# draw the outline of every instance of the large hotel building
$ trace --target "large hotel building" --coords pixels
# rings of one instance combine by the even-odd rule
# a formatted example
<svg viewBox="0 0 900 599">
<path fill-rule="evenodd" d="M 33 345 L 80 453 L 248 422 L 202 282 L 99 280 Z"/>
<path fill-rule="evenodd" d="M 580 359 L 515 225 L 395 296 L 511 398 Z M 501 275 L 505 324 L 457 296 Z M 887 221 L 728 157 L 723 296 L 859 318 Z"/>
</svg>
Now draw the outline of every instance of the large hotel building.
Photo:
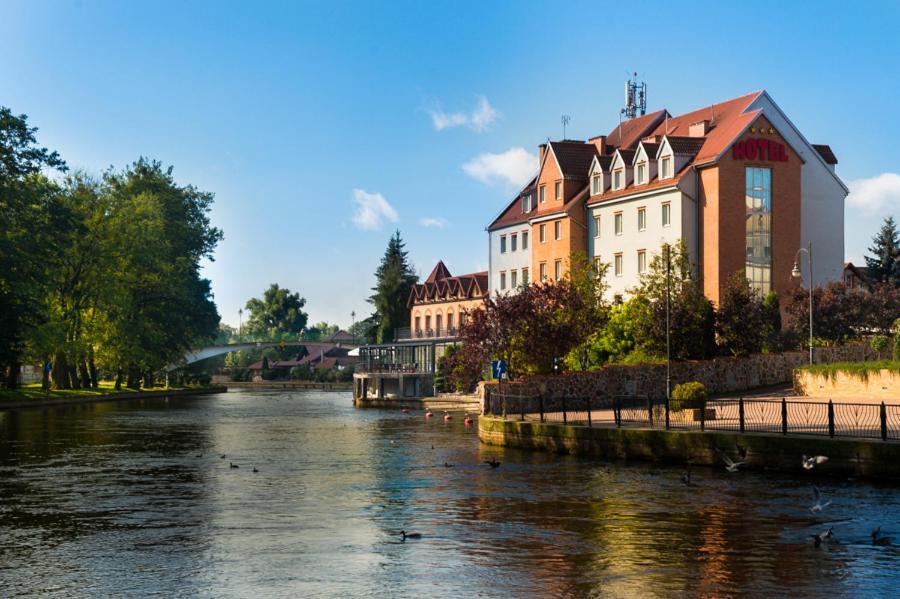
<svg viewBox="0 0 900 599">
<path fill-rule="evenodd" d="M 723 285 L 734 272 L 743 269 L 752 286 L 764 293 L 773 290 L 781 294 L 798 284 L 790 275 L 797 250 L 812 242 L 815 283 L 842 278 L 844 251 L 843 211 L 847 188 L 834 171 L 837 160 L 828 145 L 810 144 L 764 90 L 673 117 L 665 109 L 625 120 L 608 133 L 585 141 L 562 140 L 539 145 L 539 172 L 489 225 L 489 289 L 492 294 L 508 293 L 529 282 L 558 279 L 565 275 L 571 252 L 583 252 L 596 263 L 607 264 L 608 295 L 627 297 L 664 243 L 685 242 L 696 274 L 708 299 L 717 302 Z M 805 259 L 802 263 L 804 280 L 809 281 Z"/>
</svg>

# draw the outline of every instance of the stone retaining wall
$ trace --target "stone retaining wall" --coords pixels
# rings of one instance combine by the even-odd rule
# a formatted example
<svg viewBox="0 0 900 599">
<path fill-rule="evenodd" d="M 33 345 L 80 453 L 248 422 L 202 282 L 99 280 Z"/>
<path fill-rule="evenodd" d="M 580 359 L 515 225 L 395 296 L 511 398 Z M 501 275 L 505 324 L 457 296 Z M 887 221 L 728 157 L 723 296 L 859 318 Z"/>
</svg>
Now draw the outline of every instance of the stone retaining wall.
<svg viewBox="0 0 900 599">
<path fill-rule="evenodd" d="M 647 396 L 655 398 L 665 398 L 666 364 L 649 364 L 631 366 L 611 365 L 595 371 L 569 373 L 562 375 L 536 375 L 523 377 L 520 381 L 504 383 L 505 392 L 527 395 L 542 395 L 548 397 Z M 672 362 L 672 385 L 689 381 L 702 382 L 711 394 L 730 393 L 793 382 L 793 372 L 796 367 L 808 363 L 808 352 L 786 352 L 781 354 L 756 354 L 742 358 L 724 357 L 701 361 Z M 883 358 L 862 342 L 840 346 L 816 349 L 816 363 L 875 360 Z M 482 389 L 496 390 L 497 382 L 488 382 Z"/>
<path fill-rule="evenodd" d="M 794 382 L 794 390 L 799 395 L 835 399 L 839 398 L 859 400 L 894 401 L 900 400 L 900 374 L 887 370 L 881 370 L 869 373 L 864 377 L 837 371 L 834 376 L 812 373 L 802 369 L 795 371 Z"/>
</svg>

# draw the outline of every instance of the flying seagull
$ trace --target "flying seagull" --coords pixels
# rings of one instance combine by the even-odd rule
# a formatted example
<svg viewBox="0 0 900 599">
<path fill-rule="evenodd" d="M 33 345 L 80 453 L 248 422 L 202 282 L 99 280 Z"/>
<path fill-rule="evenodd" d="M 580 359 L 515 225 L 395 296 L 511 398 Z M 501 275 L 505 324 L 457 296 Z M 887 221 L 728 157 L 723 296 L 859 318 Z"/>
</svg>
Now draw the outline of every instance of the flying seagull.
<svg viewBox="0 0 900 599">
<path fill-rule="evenodd" d="M 820 491 L 817 487 L 813 487 L 815 503 L 809 508 L 812 513 L 820 512 L 826 507 L 832 504 L 831 499 L 823 503 L 822 500 L 822 496 Z"/>
<path fill-rule="evenodd" d="M 812 539 L 813 537 L 815 547 L 819 547 L 823 542 L 830 542 L 833 537 L 833 528 L 829 528 L 828 530 L 823 533 L 819 533 L 810 535 Z"/>
<path fill-rule="evenodd" d="M 804 454 L 802 457 L 802 465 L 804 469 L 808 470 L 812 470 L 815 466 L 826 463 L 829 459 L 827 456 L 819 455 L 808 457 Z"/>
<path fill-rule="evenodd" d="M 739 462 L 735 462 L 727 455 L 723 453 L 722 457 L 726 465 L 726 470 L 733 473 L 738 471 L 739 466 L 743 465 L 745 462 L 741 461 Z"/>
</svg>

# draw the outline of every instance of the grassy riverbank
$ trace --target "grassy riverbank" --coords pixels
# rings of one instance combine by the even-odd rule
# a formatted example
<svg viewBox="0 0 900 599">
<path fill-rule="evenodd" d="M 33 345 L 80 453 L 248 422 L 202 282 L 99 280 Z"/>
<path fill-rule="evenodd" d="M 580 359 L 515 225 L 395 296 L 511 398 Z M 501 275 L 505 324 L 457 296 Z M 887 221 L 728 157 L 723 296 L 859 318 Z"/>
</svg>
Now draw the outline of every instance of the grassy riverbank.
<svg viewBox="0 0 900 599">
<path fill-rule="evenodd" d="M 91 398 L 100 398 L 110 395 L 117 395 L 138 394 L 150 392 L 171 391 L 179 391 L 189 389 L 202 390 L 208 388 L 202 386 L 190 387 L 158 387 L 136 390 L 127 388 L 123 386 L 120 390 L 116 390 L 112 381 L 101 381 L 97 389 L 83 389 L 55 390 L 43 391 L 39 383 L 24 385 L 14 390 L 0 389 L 0 407 L 5 403 L 22 402 L 65 399 L 80 400 Z"/>
</svg>

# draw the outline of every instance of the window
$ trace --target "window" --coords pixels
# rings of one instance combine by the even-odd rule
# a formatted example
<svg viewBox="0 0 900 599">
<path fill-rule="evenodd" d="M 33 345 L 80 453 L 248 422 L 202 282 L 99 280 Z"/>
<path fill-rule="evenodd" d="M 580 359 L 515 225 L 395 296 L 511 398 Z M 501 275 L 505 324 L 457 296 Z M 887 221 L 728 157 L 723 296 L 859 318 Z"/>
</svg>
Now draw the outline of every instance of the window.
<svg viewBox="0 0 900 599">
<path fill-rule="evenodd" d="M 425 319 L 425 329 L 430 331 L 431 329 L 431 316 L 426 314 Z"/>
<path fill-rule="evenodd" d="M 595 257 L 593 261 L 593 265 L 595 274 L 599 275 L 602 271 L 602 262 L 600 257 Z"/>
<path fill-rule="evenodd" d="M 555 199 L 560 200 L 562 199 L 562 182 L 556 182 L 555 185 Z"/>
<path fill-rule="evenodd" d="M 600 238 L 600 230 L 601 220 L 600 216 L 595 216 L 594 219 L 594 237 L 596 238 Z"/>
<path fill-rule="evenodd" d="M 562 277 L 562 261 L 558 259 L 554 263 L 554 268 L 555 280 L 559 281 Z"/>
<path fill-rule="evenodd" d="M 771 239 L 771 170 L 767 168 L 749 167 L 745 169 L 746 189 L 745 197 L 746 207 L 746 256 L 745 271 L 751 287 L 764 295 L 771 290 L 771 266 L 772 262 Z"/>
<path fill-rule="evenodd" d="M 421 329 L 421 320 L 420 316 L 416 316 L 415 319 L 415 331 L 420 331 Z"/>
<path fill-rule="evenodd" d="M 529 213 L 532 209 L 532 200 L 533 196 L 530 192 L 522 197 L 522 213 Z"/>
<path fill-rule="evenodd" d="M 436 323 L 436 329 L 438 332 L 441 331 L 442 327 L 442 316 L 441 314 L 437 314 L 435 319 Z"/>
<path fill-rule="evenodd" d="M 545 202 L 545 187 L 546 186 L 542 185 L 539 188 L 539 202 L 542 204 L 546 203 Z"/>
<path fill-rule="evenodd" d="M 527 268 L 523 268 L 522 271 L 522 285 L 528 285 L 529 281 L 529 269 Z"/>
<path fill-rule="evenodd" d="M 642 207 L 638 209 L 638 230 L 643 232 L 646 228 L 646 209 Z"/>
<path fill-rule="evenodd" d="M 561 221 L 558 220 L 554 222 L 554 236 L 555 240 L 560 240 L 561 238 Z"/>
<path fill-rule="evenodd" d="M 670 156 L 666 156 L 661 159 L 661 174 L 660 178 L 668 178 L 672 176 L 671 167 L 672 169 L 672 160 Z"/>
<path fill-rule="evenodd" d="M 506 288 L 506 272 L 501 270 L 500 275 L 500 290 L 505 290 Z"/>
<path fill-rule="evenodd" d="M 529 234 L 527 231 L 523 231 L 521 235 L 522 239 L 521 247 L 524 250 L 528 249 L 528 240 Z"/>
<path fill-rule="evenodd" d="M 547 277 L 546 270 L 546 262 L 541 262 L 539 265 L 539 271 L 540 281 L 542 282 L 546 281 Z"/>
<path fill-rule="evenodd" d="M 615 254 L 614 259 L 614 272 L 615 276 L 622 276 L 623 270 L 623 258 L 621 253 Z"/>
<path fill-rule="evenodd" d="M 510 251 L 515 252 L 517 249 L 517 234 L 511 234 L 510 237 Z"/>
<path fill-rule="evenodd" d="M 466 314 L 465 312 L 461 312 L 459 316 L 459 322 L 460 326 L 464 325 L 466 321 Z"/>
<path fill-rule="evenodd" d="M 666 227 L 670 226 L 671 220 L 671 207 L 670 203 L 662 203 L 662 226 Z"/>
<path fill-rule="evenodd" d="M 546 225 L 544 224 L 540 224 L 539 227 L 539 239 L 540 243 L 545 243 L 546 241 Z"/>
<path fill-rule="evenodd" d="M 500 252 L 501 254 L 506 252 L 506 236 L 501 234 L 500 239 Z"/>
<path fill-rule="evenodd" d="M 639 250 L 637 255 L 638 259 L 638 274 L 644 274 L 646 270 L 646 254 L 645 250 Z"/>
<path fill-rule="evenodd" d="M 614 173 L 614 188 L 618 190 L 622 188 L 622 181 L 623 169 L 617 169 Z"/>
<path fill-rule="evenodd" d="M 601 175 L 594 175 L 591 180 L 591 195 L 597 195 L 601 194 L 602 190 L 601 185 Z"/>
<path fill-rule="evenodd" d="M 623 215 L 620 211 L 614 214 L 615 235 L 622 235 L 623 231 Z"/>
<path fill-rule="evenodd" d="M 452 330 L 454 327 L 454 314 L 451 312 L 447 314 L 447 326 L 448 330 Z"/>
<path fill-rule="evenodd" d="M 642 184 L 646 182 L 645 178 L 646 170 L 646 163 L 640 163 L 637 167 L 637 183 Z"/>
<path fill-rule="evenodd" d="M 517 276 L 518 274 L 516 270 L 511 270 L 510 273 L 510 286 L 513 290 L 517 287 Z"/>
</svg>

